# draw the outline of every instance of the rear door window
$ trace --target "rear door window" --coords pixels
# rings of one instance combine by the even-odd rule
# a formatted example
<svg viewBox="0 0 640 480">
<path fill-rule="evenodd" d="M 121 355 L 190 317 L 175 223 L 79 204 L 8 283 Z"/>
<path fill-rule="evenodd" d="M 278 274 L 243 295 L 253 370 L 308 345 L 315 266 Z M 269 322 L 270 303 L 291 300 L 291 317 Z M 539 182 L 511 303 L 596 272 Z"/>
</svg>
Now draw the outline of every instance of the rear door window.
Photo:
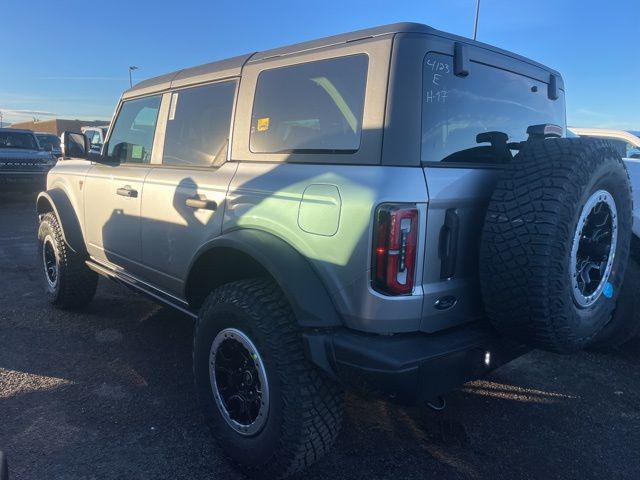
<svg viewBox="0 0 640 480">
<path fill-rule="evenodd" d="M 421 157 L 423 162 L 445 162 L 455 164 L 498 164 L 508 160 L 508 146 L 499 140 L 505 135 L 488 135 L 496 139 L 493 144 L 485 142 L 478 134 L 493 132 L 505 133 L 507 142 L 519 142 L 527 139 L 527 127 L 531 125 L 550 123 L 565 127 L 564 92 L 560 91 L 560 97 L 555 101 L 548 98 L 547 84 L 516 73 L 471 61 L 469 76 L 463 77 L 453 75 L 453 57 L 444 54 L 428 53 L 425 58 L 423 68 L 422 145 Z"/>
<path fill-rule="evenodd" d="M 107 155 L 116 161 L 123 163 L 141 163 L 146 164 L 150 163 L 156 124 L 161 100 L 161 96 L 157 95 L 128 101 L 123 103 L 114 125 L 112 134 L 108 144 Z"/>
<path fill-rule="evenodd" d="M 166 130 L 163 157 L 163 165 L 188 166 L 218 166 L 226 161 L 231 118 L 236 87 L 236 81 L 228 81 L 209 85 L 185 89 L 172 93 Z"/>
<path fill-rule="evenodd" d="M 250 139 L 250 150 L 255 153 L 355 153 L 360 145 L 368 63 L 368 57 L 363 54 L 312 62 L 262 71 L 258 78 L 253 109 Z"/>
</svg>

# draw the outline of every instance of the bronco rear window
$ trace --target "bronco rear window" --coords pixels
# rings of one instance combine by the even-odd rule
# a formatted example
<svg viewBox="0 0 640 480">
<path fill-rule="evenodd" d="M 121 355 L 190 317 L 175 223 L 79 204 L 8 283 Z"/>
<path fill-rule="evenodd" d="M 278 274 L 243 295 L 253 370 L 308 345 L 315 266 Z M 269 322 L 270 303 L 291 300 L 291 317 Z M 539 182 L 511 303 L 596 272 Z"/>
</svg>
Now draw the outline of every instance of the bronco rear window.
<svg viewBox="0 0 640 480">
<path fill-rule="evenodd" d="M 552 122 L 565 128 L 564 92 L 560 90 L 558 100 L 548 99 L 547 84 L 522 75 L 480 63 L 471 62 L 469 75 L 465 77 L 453 75 L 453 57 L 444 54 L 428 53 L 425 58 L 423 68 L 422 143 L 421 157 L 423 162 L 443 162 L 467 164 L 495 164 L 504 161 L 505 157 L 496 158 L 496 149 L 486 142 L 478 142 L 477 135 L 486 132 L 501 132 L 507 135 L 509 143 L 527 140 L 527 126 Z"/>
<path fill-rule="evenodd" d="M 250 150 L 255 153 L 354 153 L 359 149 L 365 94 L 368 57 L 363 54 L 349 56 L 266 70 L 260 73 L 255 94 L 250 137 Z"/>
</svg>

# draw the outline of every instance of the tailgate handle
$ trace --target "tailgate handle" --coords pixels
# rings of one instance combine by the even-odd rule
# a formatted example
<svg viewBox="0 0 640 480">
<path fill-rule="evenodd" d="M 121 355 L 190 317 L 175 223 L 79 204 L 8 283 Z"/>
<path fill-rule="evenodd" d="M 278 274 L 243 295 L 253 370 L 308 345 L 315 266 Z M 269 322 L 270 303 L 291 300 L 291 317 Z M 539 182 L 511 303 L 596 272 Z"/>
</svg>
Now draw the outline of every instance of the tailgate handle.
<svg viewBox="0 0 640 480">
<path fill-rule="evenodd" d="M 440 279 L 451 279 L 455 274 L 457 259 L 459 228 L 459 217 L 456 209 L 447 209 L 445 216 L 445 221 L 440 231 L 438 252 L 441 263 Z"/>
</svg>

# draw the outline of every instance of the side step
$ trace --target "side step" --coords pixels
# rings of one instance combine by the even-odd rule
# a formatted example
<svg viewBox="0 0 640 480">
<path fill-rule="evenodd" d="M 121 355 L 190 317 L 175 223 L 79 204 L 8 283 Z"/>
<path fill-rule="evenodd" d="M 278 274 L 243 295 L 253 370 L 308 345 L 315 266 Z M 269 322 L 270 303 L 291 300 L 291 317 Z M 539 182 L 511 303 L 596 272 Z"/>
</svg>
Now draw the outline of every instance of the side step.
<svg viewBox="0 0 640 480">
<path fill-rule="evenodd" d="M 96 262 L 88 259 L 85 263 L 89 268 L 100 275 L 123 285 L 145 295 L 154 301 L 171 307 L 195 319 L 197 318 L 197 314 L 190 309 L 187 303 L 172 296 L 124 272 L 115 270 L 105 265 Z"/>
</svg>

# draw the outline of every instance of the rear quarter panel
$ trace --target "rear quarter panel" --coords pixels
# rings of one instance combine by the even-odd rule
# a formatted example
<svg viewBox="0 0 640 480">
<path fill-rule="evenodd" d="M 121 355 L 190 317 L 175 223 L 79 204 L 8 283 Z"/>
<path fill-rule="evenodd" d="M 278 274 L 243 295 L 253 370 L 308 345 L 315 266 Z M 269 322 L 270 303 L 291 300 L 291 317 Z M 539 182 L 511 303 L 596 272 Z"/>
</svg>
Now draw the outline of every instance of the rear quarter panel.
<svg viewBox="0 0 640 480">
<path fill-rule="evenodd" d="M 378 204 L 386 202 L 416 202 L 420 209 L 421 231 L 424 231 L 427 193 L 422 171 L 417 168 L 300 164 L 270 164 L 241 162 L 228 191 L 223 232 L 239 228 L 259 229 L 270 233 L 286 241 L 308 260 L 321 279 L 347 326 L 355 329 L 380 333 L 418 330 L 422 305 L 422 286 L 418 285 L 414 291 L 416 295 L 405 297 L 390 297 L 378 294 L 370 287 L 371 247 L 374 210 Z M 417 254 L 421 259 L 424 252 L 421 248 Z"/>
</svg>

